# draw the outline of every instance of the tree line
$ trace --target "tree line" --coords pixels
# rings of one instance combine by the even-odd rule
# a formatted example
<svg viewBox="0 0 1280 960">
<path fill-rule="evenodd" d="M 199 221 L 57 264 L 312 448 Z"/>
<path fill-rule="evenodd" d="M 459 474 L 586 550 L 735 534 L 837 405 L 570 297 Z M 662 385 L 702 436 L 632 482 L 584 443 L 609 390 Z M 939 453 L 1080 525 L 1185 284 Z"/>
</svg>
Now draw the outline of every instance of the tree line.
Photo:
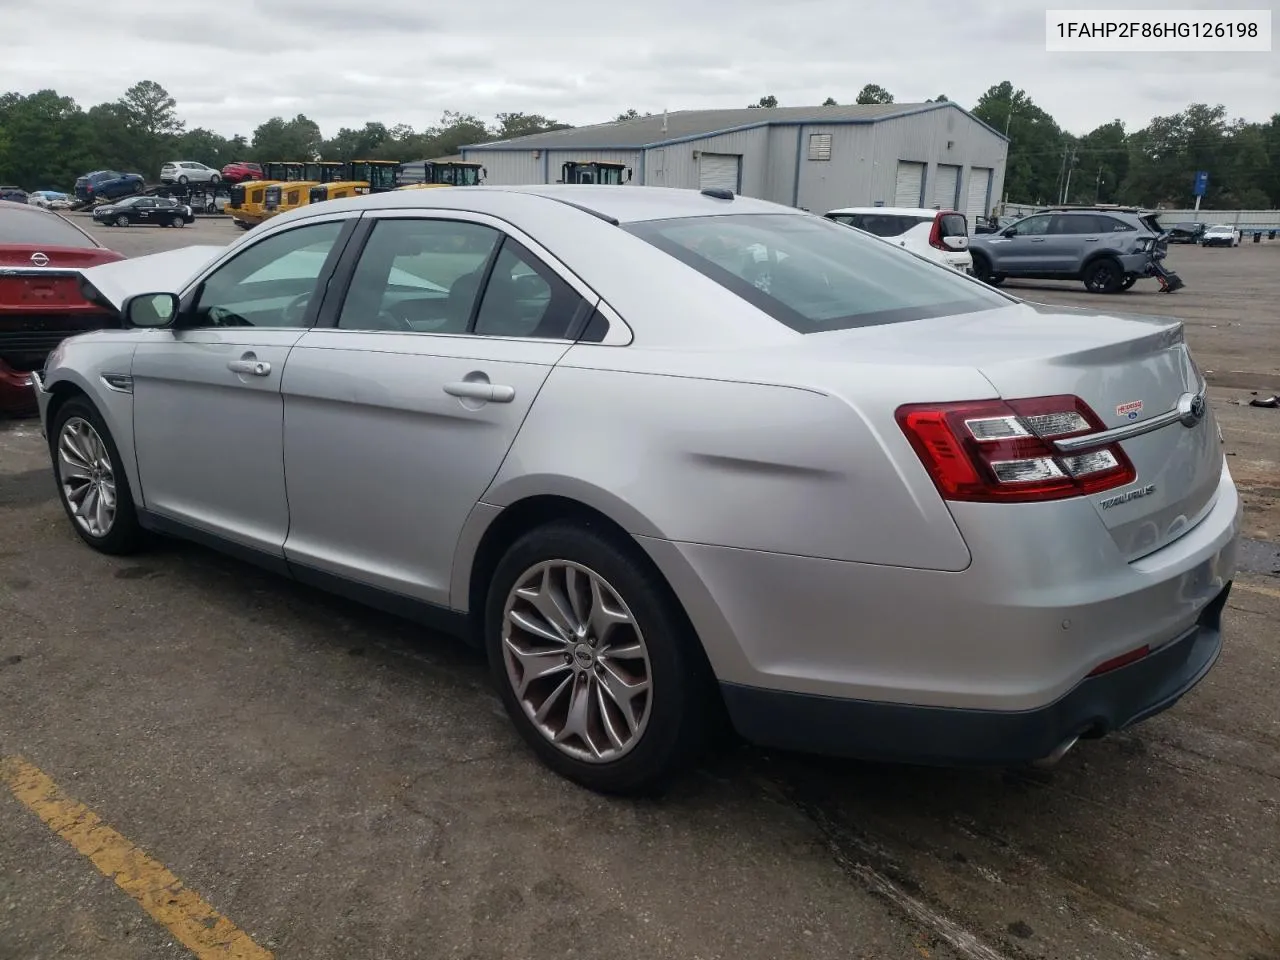
<svg viewBox="0 0 1280 960">
<path fill-rule="evenodd" d="M 424 128 L 370 122 L 359 128 L 343 127 L 327 139 L 318 124 L 304 114 L 269 118 L 246 136 L 225 137 L 204 127 L 188 128 L 173 97 L 155 81 L 145 80 L 130 87 L 119 99 L 87 108 L 51 89 L 0 95 L 0 182 L 30 189 L 68 189 L 76 177 L 96 168 L 121 169 L 154 178 L 167 159 L 196 160 L 218 168 L 233 160 L 381 159 L 406 161 L 454 155 L 462 146 L 570 127 L 544 115 L 515 112 L 499 113 L 491 123 L 473 114 L 445 110 L 439 121 Z M 1080 137 L 1065 130 L 1023 90 L 1006 81 L 988 88 L 970 111 L 1010 140 L 1004 193 L 1013 202 L 1123 203 L 1180 207 L 1191 205 L 1194 172 L 1209 171 L 1209 185 L 1202 204 L 1210 209 L 1280 208 L 1280 112 L 1263 124 L 1228 118 L 1225 106 L 1193 103 L 1180 113 L 1154 118 L 1142 129 L 1129 130 L 1120 119 L 1106 122 Z M 855 96 L 854 103 L 893 103 L 893 94 L 878 84 L 868 84 Z M 777 97 L 770 94 L 747 106 L 760 109 L 779 107 Z M 653 115 L 632 108 L 617 115 L 615 121 Z M 833 96 L 823 106 L 839 105 Z M 929 101 L 947 101 L 942 93 Z"/>
</svg>

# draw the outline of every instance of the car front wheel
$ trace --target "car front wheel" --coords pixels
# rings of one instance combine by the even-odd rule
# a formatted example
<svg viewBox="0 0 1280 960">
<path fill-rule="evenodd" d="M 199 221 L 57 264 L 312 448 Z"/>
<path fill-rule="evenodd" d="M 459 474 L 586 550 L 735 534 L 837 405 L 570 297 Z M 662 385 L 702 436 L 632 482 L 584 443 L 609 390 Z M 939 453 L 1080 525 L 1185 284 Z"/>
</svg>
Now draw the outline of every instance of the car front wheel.
<svg viewBox="0 0 1280 960">
<path fill-rule="evenodd" d="M 131 224 L 128 216 L 123 214 L 116 217 L 114 222 L 117 227 L 127 227 Z"/>
<path fill-rule="evenodd" d="M 51 456 L 60 499 L 76 533 L 92 548 L 106 554 L 124 554 L 136 551 L 143 543 L 143 531 L 139 524 L 120 455 L 99 412 L 85 397 L 75 397 L 64 403 L 57 411 L 49 432 Z"/>
<path fill-rule="evenodd" d="M 491 580 L 485 614 L 485 640 L 493 675 L 508 713 L 525 740 L 552 769 L 587 788 L 607 793 L 636 794 L 657 791 L 698 756 L 705 742 L 714 692 L 709 692 L 709 673 L 694 633 L 663 581 L 630 538 L 575 523 L 559 522 L 530 531 L 511 546 L 498 565 Z"/>
</svg>

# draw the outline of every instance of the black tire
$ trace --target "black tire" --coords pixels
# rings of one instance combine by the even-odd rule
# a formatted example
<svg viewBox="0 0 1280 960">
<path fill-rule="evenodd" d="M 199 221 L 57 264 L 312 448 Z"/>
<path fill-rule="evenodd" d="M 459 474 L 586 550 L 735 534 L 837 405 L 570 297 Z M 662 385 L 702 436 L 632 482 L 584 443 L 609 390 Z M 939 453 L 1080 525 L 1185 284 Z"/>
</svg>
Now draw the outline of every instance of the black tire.
<svg viewBox="0 0 1280 960">
<path fill-rule="evenodd" d="M 993 276 L 989 260 L 983 255 L 974 253 L 972 255 L 972 268 L 974 277 L 979 280 L 985 283 L 991 284 Z"/>
<path fill-rule="evenodd" d="M 180 175 L 177 181 L 180 185 L 186 186 L 189 182 L 189 178 L 185 175 Z"/>
<path fill-rule="evenodd" d="M 1110 257 L 1102 257 L 1089 263 L 1084 270 L 1081 278 L 1086 290 L 1092 293 L 1105 294 L 1112 294 L 1121 290 L 1124 277 L 1124 272 L 1119 262 Z"/>
<path fill-rule="evenodd" d="M 708 665 L 687 619 L 664 582 L 632 540 L 611 531 L 576 522 L 558 521 L 528 532 L 510 547 L 495 569 L 489 585 L 484 613 L 484 640 L 492 674 L 509 717 L 531 748 L 552 770 L 589 789 L 610 794 L 653 795 L 702 755 L 714 726 L 716 697 Z M 555 559 L 585 566 L 605 580 L 628 607 L 644 639 L 651 682 L 648 718 L 630 750 L 610 762 L 591 762 L 570 756 L 547 738 L 526 714 L 507 672 L 503 631 L 504 612 L 508 594 L 533 566 Z"/>
<path fill-rule="evenodd" d="M 127 215 L 121 214 L 114 219 L 114 225 L 121 228 L 130 226 L 131 222 Z"/>
<path fill-rule="evenodd" d="M 212 185 L 217 185 L 220 181 L 220 175 L 215 173 L 210 176 L 209 183 Z"/>
<path fill-rule="evenodd" d="M 73 529 L 87 545 L 104 554 L 124 555 L 136 552 L 145 545 L 146 535 L 138 520 L 127 475 L 124 471 L 122 458 L 106 425 L 95 406 L 85 397 L 77 396 L 67 400 L 57 409 L 49 431 L 49 445 L 55 483 L 60 501 Z M 62 463 L 59 454 L 59 442 L 67 422 L 77 418 L 88 423 L 100 438 L 109 458 L 116 494 L 116 511 L 114 519 L 105 535 L 95 536 L 88 531 L 76 520 L 73 507 L 67 497 L 62 480 Z"/>
</svg>

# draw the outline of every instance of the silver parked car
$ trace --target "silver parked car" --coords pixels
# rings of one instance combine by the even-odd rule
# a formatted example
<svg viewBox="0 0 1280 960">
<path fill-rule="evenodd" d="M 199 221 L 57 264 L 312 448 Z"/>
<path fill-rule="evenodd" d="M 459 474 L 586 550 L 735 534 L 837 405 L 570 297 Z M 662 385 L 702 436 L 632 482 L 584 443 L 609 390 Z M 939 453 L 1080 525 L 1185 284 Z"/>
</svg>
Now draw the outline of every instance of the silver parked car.
<svg viewBox="0 0 1280 960">
<path fill-rule="evenodd" d="M 90 294 L 123 304 L 127 328 L 66 339 L 35 383 L 59 491 L 77 534 L 109 554 L 136 550 L 150 531 L 203 541 L 308 583 L 459 631 L 484 646 L 513 723 L 548 765 L 605 792 L 651 790 L 696 756 L 720 716 L 755 743 L 833 754 L 943 763 L 1053 762 L 1078 740 L 1126 727 L 1171 705 L 1209 671 L 1221 648 L 1220 619 L 1235 568 L 1241 506 L 1180 323 L 1037 307 L 817 215 L 715 191 L 565 185 L 405 191 L 331 201 L 275 218 L 224 249 L 178 252 L 87 270 Z"/>
</svg>

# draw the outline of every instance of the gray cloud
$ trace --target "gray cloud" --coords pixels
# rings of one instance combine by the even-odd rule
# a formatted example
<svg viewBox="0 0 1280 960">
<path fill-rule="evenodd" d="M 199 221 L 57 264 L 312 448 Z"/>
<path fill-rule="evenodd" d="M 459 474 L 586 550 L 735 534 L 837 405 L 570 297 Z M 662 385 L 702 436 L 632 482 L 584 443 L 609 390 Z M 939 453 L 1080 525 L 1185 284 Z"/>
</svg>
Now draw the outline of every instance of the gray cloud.
<svg viewBox="0 0 1280 960">
<path fill-rule="evenodd" d="M 962 5 L 931 0 L 865 0 L 845 5 L 823 0 L 658 0 L 602 7 L 495 0 L 456 5 L 353 6 L 348 0 L 268 0 L 223 4 L 218 17 L 183 17 L 168 0 L 114 0 L 111 17 L 102 17 L 99 0 L 58 0 L 60 22 L 93 22 L 93 30 L 63 32 L 56 42 L 37 41 L 26 28 L 0 34 L 0 91 L 53 87 L 87 105 L 116 98 L 137 79 L 152 78 L 171 91 L 189 125 L 248 135 L 269 116 L 306 113 L 328 134 L 372 120 L 424 128 L 448 109 L 490 117 L 500 111 L 537 112 L 577 125 L 606 120 L 628 107 L 651 111 L 742 106 L 771 93 L 786 105 L 817 104 L 829 96 L 848 103 L 868 81 L 884 85 L 903 103 L 943 94 L 968 107 L 993 84 L 1009 79 L 1068 129 L 1081 134 L 1118 116 L 1132 129 L 1195 100 L 1225 104 L 1229 115 L 1262 121 L 1276 111 L 1280 61 L 1275 54 L 1050 54 L 1045 51 L 1044 8 L 1016 0 L 980 0 Z M 1053 0 L 1053 8 L 1097 8 L 1097 0 Z M 1202 0 L 1161 0 L 1162 8 L 1206 6 Z"/>
</svg>

